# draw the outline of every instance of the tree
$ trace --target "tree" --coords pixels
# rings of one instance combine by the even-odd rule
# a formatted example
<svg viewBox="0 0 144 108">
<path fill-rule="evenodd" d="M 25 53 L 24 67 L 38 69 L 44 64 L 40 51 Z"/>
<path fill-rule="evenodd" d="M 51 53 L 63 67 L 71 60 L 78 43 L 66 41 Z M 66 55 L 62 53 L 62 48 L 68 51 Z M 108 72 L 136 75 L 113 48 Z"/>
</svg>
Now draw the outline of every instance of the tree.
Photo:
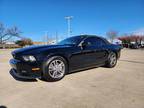
<svg viewBox="0 0 144 108">
<path fill-rule="evenodd" d="M 16 26 L 15 26 L 11 28 L 5 28 L 3 24 L 1 22 L 0 24 L 0 44 L 3 44 L 14 36 L 16 37 L 20 37 L 20 33 L 21 33 Z"/>
<path fill-rule="evenodd" d="M 18 39 L 15 43 L 22 47 L 28 45 L 33 45 L 33 43 L 31 39 L 27 38 L 24 39 L 19 40 Z"/>
<path fill-rule="evenodd" d="M 113 30 L 112 31 L 108 31 L 106 34 L 111 43 L 113 43 L 113 40 L 118 36 L 118 32 Z"/>
</svg>

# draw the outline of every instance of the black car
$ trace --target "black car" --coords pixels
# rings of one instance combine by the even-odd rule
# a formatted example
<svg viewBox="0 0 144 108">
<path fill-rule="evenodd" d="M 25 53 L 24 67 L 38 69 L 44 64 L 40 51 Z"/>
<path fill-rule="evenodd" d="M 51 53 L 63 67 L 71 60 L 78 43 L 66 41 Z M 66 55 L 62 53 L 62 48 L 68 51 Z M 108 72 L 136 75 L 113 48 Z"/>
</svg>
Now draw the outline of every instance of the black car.
<svg viewBox="0 0 144 108">
<path fill-rule="evenodd" d="M 117 62 L 117 60 L 120 56 L 121 47 L 116 45 L 111 44 L 105 39 L 101 37 L 88 35 L 79 35 L 81 36 L 76 36 L 68 38 L 62 41 L 55 45 L 51 45 L 35 46 L 19 49 L 12 52 L 13 59 L 10 60 L 10 65 L 11 63 L 13 73 L 18 77 L 30 79 L 37 78 L 43 78 L 46 80 L 56 81 L 61 79 L 67 74 L 75 71 L 79 71 L 84 69 L 93 68 L 91 67 L 105 66 L 111 68 L 115 66 Z"/>
</svg>

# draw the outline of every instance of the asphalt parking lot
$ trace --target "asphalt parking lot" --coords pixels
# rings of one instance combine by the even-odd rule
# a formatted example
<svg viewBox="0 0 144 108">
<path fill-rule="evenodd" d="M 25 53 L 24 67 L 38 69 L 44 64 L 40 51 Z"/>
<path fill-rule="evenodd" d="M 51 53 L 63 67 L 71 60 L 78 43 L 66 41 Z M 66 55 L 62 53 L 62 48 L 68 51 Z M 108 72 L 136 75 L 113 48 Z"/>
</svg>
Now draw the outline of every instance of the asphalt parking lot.
<svg viewBox="0 0 144 108">
<path fill-rule="evenodd" d="M 0 50 L 0 106 L 4 106 L 7 108 L 144 108 L 144 50 L 136 50 L 122 49 L 121 57 L 116 67 L 111 69 L 102 67 L 92 69 L 84 71 L 79 72 L 65 76 L 65 78 L 60 81 L 56 82 L 46 82 L 38 79 L 36 80 L 24 80 L 14 79 L 9 72 L 11 67 L 10 67 L 8 62 L 11 57 L 10 52 L 13 50 Z"/>
</svg>

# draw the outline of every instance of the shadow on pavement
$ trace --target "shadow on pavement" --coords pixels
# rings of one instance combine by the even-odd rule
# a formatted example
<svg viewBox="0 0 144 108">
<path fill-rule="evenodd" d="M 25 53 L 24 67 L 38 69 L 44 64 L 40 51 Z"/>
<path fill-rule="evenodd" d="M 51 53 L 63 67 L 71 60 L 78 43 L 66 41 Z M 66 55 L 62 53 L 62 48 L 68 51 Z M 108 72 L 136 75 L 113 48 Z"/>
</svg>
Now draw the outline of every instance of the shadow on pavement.
<svg viewBox="0 0 144 108">
<path fill-rule="evenodd" d="M 118 61 L 122 61 L 129 62 L 133 63 L 144 64 L 144 62 L 138 61 L 129 60 L 125 60 L 124 61 L 123 59 Z"/>
<path fill-rule="evenodd" d="M 8 108 L 5 106 L 1 105 L 0 108 Z"/>
<path fill-rule="evenodd" d="M 11 69 L 9 72 L 14 79 L 18 81 L 29 82 L 37 82 L 37 80 L 35 79 L 28 79 L 20 78 L 16 76 L 15 75 Z M 0 108 L 1 108 L 1 107 L 0 106 Z"/>
<path fill-rule="evenodd" d="M 76 71 L 74 71 L 70 73 L 66 74 L 69 75 L 79 73 L 85 71 L 94 69 L 102 67 L 106 68 L 103 66 L 98 67 L 100 66 L 94 66 L 92 67 L 86 68 L 84 69 L 80 69 Z"/>
<path fill-rule="evenodd" d="M 37 79 L 25 79 L 25 78 L 20 78 L 16 76 L 15 75 L 12 70 L 9 71 L 10 74 L 11 74 L 11 75 L 15 80 L 18 80 L 18 81 L 23 81 L 23 82 L 37 82 L 38 80 Z M 98 66 L 94 66 L 94 67 L 86 68 L 86 69 L 80 69 L 81 70 L 74 71 L 70 73 L 67 73 L 66 75 L 76 74 L 76 73 L 78 73 L 92 69 L 99 68 Z M 45 82 L 57 82 L 57 81 L 52 81 L 52 80 L 46 80 L 44 78 L 38 78 L 40 80 Z M 100 66 L 103 67 L 103 66 Z M 59 81 L 59 80 L 58 81 Z"/>
</svg>

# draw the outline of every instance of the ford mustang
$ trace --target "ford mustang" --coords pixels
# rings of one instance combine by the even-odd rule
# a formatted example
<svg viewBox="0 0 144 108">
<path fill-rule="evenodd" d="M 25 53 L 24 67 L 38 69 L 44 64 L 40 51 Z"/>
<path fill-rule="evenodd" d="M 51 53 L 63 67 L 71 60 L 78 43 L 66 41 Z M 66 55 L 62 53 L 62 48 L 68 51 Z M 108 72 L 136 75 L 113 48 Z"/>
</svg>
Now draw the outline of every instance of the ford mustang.
<svg viewBox="0 0 144 108">
<path fill-rule="evenodd" d="M 95 67 L 104 66 L 111 68 L 115 66 L 117 63 L 117 61 L 120 56 L 121 47 L 117 45 L 114 45 L 110 43 L 105 39 L 101 37 L 90 35 L 79 35 L 81 36 L 76 36 L 70 37 L 61 41 L 55 45 L 50 45 L 34 46 L 18 49 L 12 52 L 13 59 L 10 60 L 10 65 L 11 63 L 13 73 L 18 77 L 23 78 L 29 79 L 40 78 L 51 81 L 57 81 L 61 79 L 67 74 L 72 72 L 79 71 Z"/>
</svg>

